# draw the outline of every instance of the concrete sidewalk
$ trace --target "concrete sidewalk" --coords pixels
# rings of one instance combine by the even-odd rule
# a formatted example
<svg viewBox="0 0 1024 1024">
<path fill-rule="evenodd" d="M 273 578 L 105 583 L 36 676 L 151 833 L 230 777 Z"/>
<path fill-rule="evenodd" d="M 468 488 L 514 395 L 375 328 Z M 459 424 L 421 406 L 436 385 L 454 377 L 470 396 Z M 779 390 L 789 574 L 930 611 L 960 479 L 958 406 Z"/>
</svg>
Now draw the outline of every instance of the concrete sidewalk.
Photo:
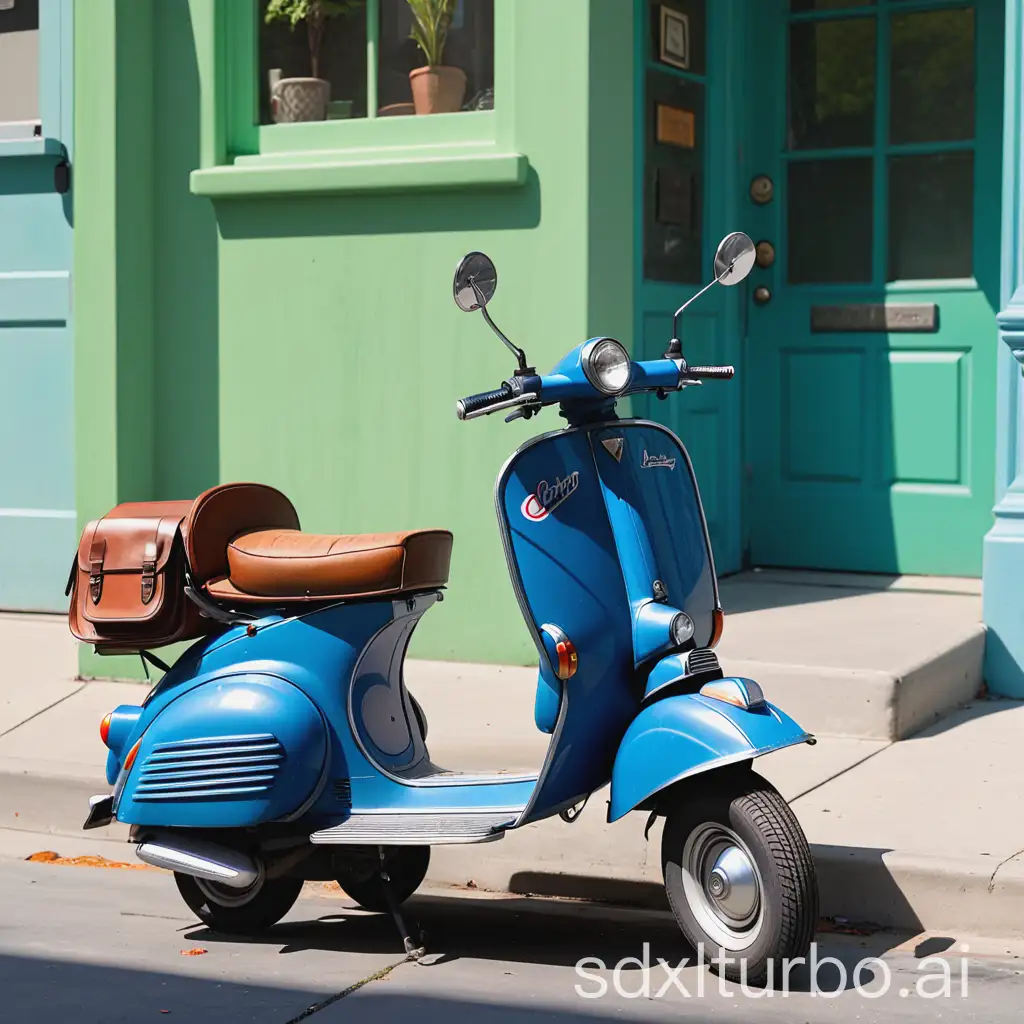
<svg viewBox="0 0 1024 1024">
<path fill-rule="evenodd" d="M 1024 703 L 976 699 L 907 739 L 893 741 L 976 694 L 980 677 L 981 630 L 974 582 L 892 580 L 881 593 L 877 581 L 804 574 L 749 574 L 722 585 L 729 616 L 720 654 L 727 671 L 742 671 L 762 680 L 769 697 L 820 734 L 818 746 L 794 748 L 763 759 L 755 766 L 789 798 L 812 843 L 819 873 L 823 914 L 914 930 L 943 928 L 1024 939 L 1024 773 L 1019 770 Z M 25 656 L 7 659 L 0 689 L 0 849 L 20 856 L 48 847 L 67 855 L 93 850 L 125 859 L 129 851 L 79 830 L 89 794 L 103 791 L 104 750 L 96 733 L 100 717 L 119 703 L 137 703 L 145 691 L 141 684 L 75 680 L 75 650 L 60 619 L 2 615 L 0 640 Z M 576 824 L 548 820 L 485 846 L 435 848 L 430 878 L 435 883 L 601 899 L 662 907 L 658 827 L 643 840 L 644 814 L 609 826 L 604 821 L 606 795 L 598 792 Z M 532 727 L 534 669 L 411 662 L 406 677 L 430 721 L 429 743 L 434 760 L 451 768 L 530 769 L 541 763 L 548 738 Z M 785 696 L 786 674 L 803 668 L 805 675 Z M 114 825 L 101 836 L 121 839 L 127 830 Z"/>
</svg>

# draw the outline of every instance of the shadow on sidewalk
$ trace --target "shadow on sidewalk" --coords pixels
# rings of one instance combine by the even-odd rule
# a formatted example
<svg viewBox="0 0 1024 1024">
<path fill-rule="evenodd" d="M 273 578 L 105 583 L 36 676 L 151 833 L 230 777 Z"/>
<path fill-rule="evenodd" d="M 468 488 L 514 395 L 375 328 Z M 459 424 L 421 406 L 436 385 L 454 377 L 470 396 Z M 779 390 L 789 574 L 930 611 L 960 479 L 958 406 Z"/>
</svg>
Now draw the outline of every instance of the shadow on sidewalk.
<svg viewBox="0 0 1024 1024">
<path fill-rule="evenodd" d="M 407 919 L 416 921 L 427 935 L 428 968 L 461 960 L 481 960 L 571 968 L 592 957 L 611 967 L 622 963 L 622 971 L 639 972 L 646 965 L 658 969 L 660 959 L 675 967 L 685 959 L 692 973 L 696 956 L 671 917 L 633 914 L 620 908 L 567 904 L 554 910 L 549 901 L 510 896 L 491 899 L 469 899 L 457 896 L 415 896 L 407 905 Z M 401 945 L 390 917 L 358 910 L 346 902 L 338 909 L 308 922 L 287 922 L 248 942 L 281 946 L 282 956 L 310 950 L 380 954 L 394 951 L 400 956 Z M 824 962 L 817 973 L 819 987 L 832 991 L 853 987 L 852 968 L 867 958 L 881 956 L 907 939 L 905 934 L 878 931 L 843 934 L 830 922 L 824 922 L 816 940 L 818 961 L 832 956 L 842 967 Z M 204 927 L 186 931 L 186 939 L 204 944 L 247 941 L 220 936 Z M 795 966 L 789 980 L 790 992 L 810 992 L 810 976 L 805 967 Z M 865 968 L 862 984 L 870 985 L 871 973 Z"/>
</svg>

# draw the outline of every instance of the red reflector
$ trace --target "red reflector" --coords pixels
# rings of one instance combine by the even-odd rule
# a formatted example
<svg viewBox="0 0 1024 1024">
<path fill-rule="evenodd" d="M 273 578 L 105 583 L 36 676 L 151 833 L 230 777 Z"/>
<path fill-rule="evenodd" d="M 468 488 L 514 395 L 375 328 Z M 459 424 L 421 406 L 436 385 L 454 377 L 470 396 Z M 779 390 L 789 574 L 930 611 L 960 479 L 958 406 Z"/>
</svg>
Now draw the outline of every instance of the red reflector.
<svg viewBox="0 0 1024 1024">
<path fill-rule="evenodd" d="M 103 718 L 100 725 L 100 736 L 104 745 L 108 745 L 108 738 L 111 719 L 111 713 L 107 713 Z"/>
</svg>

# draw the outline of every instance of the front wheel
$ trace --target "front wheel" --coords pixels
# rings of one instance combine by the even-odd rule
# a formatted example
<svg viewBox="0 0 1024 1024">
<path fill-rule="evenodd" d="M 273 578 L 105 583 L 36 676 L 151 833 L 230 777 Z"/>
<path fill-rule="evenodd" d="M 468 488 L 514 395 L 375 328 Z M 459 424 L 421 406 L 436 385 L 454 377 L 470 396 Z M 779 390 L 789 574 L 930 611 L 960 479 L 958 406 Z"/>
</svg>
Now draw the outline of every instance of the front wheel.
<svg viewBox="0 0 1024 1024">
<path fill-rule="evenodd" d="M 760 986 L 782 976 L 783 961 L 807 955 L 818 915 L 818 897 L 813 863 L 806 837 L 788 804 L 768 782 L 752 771 L 728 772 L 704 776 L 697 785 L 704 787 L 689 799 L 683 798 L 668 808 L 662 842 L 662 861 L 667 896 L 679 926 L 696 951 L 727 979 Z"/>
<path fill-rule="evenodd" d="M 174 877 L 181 896 L 192 911 L 203 923 L 213 930 L 228 935 L 255 935 L 271 927 L 287 914 L 296 901 L 303 886 L 302 879 L 287 877 L 268 879 L 261 874 L 257 881 L 247 889 L 238 889 L 175 872 Z"/>
</svg>

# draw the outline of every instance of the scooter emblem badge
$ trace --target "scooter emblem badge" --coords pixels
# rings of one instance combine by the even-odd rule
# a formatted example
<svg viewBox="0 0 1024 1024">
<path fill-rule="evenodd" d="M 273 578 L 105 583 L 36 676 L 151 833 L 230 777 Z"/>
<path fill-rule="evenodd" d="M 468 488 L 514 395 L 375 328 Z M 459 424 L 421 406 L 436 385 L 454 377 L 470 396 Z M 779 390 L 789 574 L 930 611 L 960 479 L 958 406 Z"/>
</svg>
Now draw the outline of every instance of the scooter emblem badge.
<svg viewBox="0 0 1024 1024">
<path fill-rule="evenodd" d="M 538 522 L 544 519 L 575 492 L 579 485 L 579 472 L 575 471 L 562 478 L 558 478 L 552 483 L 541 481 L 533 492 L 527 495 L 521 506 L 522 515 L 530 521 Z"/>
<path fill-rule="evenodd" d="M 649 455 L 645 448 L 640 468 L 646 469 L 657 468 L 667 468 L 674 471 L 676 464 L 676 458 L 661 454 Z"/>
<path fill-rule="evenodd" d="M 602 445 L 606 450 L 617 462 L 621 461 L 624 445 L 624 440 L 621 436 L 616 438 L 610 438 L 602 439 Z"/>
</svg>

